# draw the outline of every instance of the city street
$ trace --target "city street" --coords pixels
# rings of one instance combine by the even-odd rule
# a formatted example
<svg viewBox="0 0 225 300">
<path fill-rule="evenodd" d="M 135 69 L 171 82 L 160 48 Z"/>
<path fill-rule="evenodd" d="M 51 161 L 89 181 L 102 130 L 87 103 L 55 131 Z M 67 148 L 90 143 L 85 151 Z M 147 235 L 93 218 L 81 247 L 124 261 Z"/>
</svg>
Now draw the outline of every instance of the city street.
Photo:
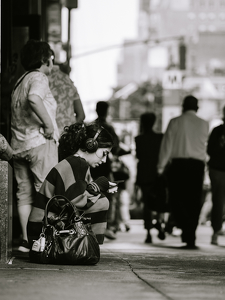
<svg viewBox="0 0 225 300">
<path fill-rule="evenodd" d="M 197 250 L 186 250 L 179 248 L 183 245 L 180 241 L 180 237 L 167 235 L 166 240 L 162 241 L 157 238 L 157 231 L 152 228 L 153 244 L 144 244 L 145 235 L 142 220 L 131 220 L 131 231 L 117 233 L 117 239 L 112 241 L 107 239 L 101 249 L 101 261 L 95 266 L 64 266 L 31 264 L 26 256 L 19 256 L 15 253 L 9 264 L 0 264 L 1 282 L 1 300 L 22 299 L 77 299 L 81 300 L 96 299 L 116 299 L 121 300 L 125 299 L 160 300 L 166 299 L 181 300 L 191 299 L 195 300 L 202 299 L 224 300 L 225 288 L 225 237 L 219 237 L 220 246 L 210 245 L 211 227 L 199 225 L 197 233 Z"/>
<path fill-rule="evenodd" d="M 1 20 L 1 56 L 0 139 L 0 300 L 225 300 L 225 50 L 225 0 L 63 0 L 0 0 Z M 52 233 L 62 239 L 68 250 L 53 251 L 52 243 L 45 230 L 41 239 L 34 244 L 36 251 L 48 250 L 65 263 L 66 259 L 75 249 L 69 245 L 67 237 L 75 245 L 72 221 L 80 222 L 82 216 L 90 221 L 99 243 L 103 241 L 100 260 L 96 265 L 62 265 L 30 263 L 29 253 L 32 240 L 37 238 L 43 225 L 54 225 L 57 230 Z M 118 219 L 124 222 L 118 232 L 110 232 L 104 241 L 105 226 L 119 228 Z M 181 231 L 172 231 L 173 223 L 183 228 L 181 241 Z M 80 215 L 72 214 L 71 202 L 76 207 Z M 79 251 L 90 254 L 90 248 L 86 249 L 79 245 Z M 159 234 L 161 223 L 169 232 Z M 147 232 L 143 225 L 152 229 L 146 243 Z M 61 205 L 61 198 L 67 197 L 69 203 Z M 193 232 L 197 223 L 196 240 Z M 99 247 L 92 241 L 88 246 Z M 110 183 L 118 181 L 115 187 Z M 36 257 L 43 257 L 41 251 Z"/>
</svg>

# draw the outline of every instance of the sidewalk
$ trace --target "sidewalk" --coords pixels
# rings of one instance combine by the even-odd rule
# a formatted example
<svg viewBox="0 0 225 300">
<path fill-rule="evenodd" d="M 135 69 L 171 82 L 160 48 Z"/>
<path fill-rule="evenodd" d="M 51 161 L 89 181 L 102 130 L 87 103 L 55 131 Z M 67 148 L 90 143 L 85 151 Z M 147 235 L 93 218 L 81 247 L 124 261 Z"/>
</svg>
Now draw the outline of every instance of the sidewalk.
<svg viewBox="0 0 225 300">
<path fill-rule="evenodd" d="M 17 256 L 11 260 L 10 264 L 0 265 L 0 274 L 1 300 L 31 300 L 41 299 L 56 300 L 60 299 L 99 300 L 121 300 L 128 299 L 155 300 L 168 299 L 172 300 L 205 299 L 224 300 L 225 290 L 225 237 L 220 237 L 220 246 L 210 245 L 211 227 L 199 226 L 197 233 L 197 242 L 198 250 L 187 250 L 179 249 L 182 244 L 179 237 L 167 236 L 166 240 L 162 241 L 157 238 L 157 231 L 152 230 L 153 244 L 144 244 L 145 234 L 141 220 L 132 220 L 130 232 L 124 233 L 118 233 L 117 239 L 113 241 L 107 240 L 101 248 L 101 261 L 95 266 L 64 266 L 31 264 L 27 257 Z"/>
</svg>

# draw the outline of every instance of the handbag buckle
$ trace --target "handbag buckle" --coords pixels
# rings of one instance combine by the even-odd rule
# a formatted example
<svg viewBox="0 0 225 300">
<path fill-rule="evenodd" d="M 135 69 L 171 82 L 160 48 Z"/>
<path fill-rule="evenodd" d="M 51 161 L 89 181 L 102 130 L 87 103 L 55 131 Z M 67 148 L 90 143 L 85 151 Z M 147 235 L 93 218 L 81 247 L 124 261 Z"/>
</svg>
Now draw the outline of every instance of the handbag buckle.
<svg viewBox="0 0 225 300">
<path fill-rule="evenodd" d="M 56 231 L 55 234 L 56 235 L 58 236 L 62 234 L 70 234 L 71 235 L 75 233 L 74 229 L 69 229 L 71 230 L 64 230 Z"/>
</svg>

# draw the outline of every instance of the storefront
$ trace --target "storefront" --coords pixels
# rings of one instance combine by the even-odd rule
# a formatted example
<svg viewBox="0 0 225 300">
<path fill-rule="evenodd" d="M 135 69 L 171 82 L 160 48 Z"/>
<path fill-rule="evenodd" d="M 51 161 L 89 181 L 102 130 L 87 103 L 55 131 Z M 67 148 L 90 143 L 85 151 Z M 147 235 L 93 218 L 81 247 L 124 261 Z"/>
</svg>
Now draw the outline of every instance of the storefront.
<svg viewBox="0 0 225 300">
<path fill-rule="evenodd" d="M 77 8 L 78 4 L 78 0 L 9 0 L 1 2 L 2 30 L 2 36 L 1 53 L 2 57 L 1 64 L 2 85 L 0 110 L 1 114 L 0 131 L 5 138 L 10 142 L 10 96 L 14 85 L 18 78 L 22 75 L 24 71 L 20 63 L 20 50 L 27 40 L 32 39 L 47 41 L 51 46 L 55 53 L 56 59 L 56 63 L 63 65 L 63 69 L 69 74 L 70 48 L 70 15 L 71 9 Z M 66 42 L 62 43 L 61 33 L 62 25 L 62 20 L 61 15 L 62 8 L 66 8 L 68 12 L 67 23 L 64 25 L 67 26 L 68 37 Z"/>
</svg>

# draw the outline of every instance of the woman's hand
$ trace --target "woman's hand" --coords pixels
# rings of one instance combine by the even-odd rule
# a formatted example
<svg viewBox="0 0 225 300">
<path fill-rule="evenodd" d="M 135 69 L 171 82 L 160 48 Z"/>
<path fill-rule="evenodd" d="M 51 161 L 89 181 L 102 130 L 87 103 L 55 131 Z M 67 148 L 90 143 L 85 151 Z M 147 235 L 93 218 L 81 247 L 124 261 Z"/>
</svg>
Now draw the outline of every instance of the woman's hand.
<svg viewBox="0 0 225 300">
<path fill-rule="evenodd" d="M 118 190 L 118 185 L 116 183 L 112 182 L 109 181 L 109 190 L 108 188 L 107 193 L 116 193 Z"/>
<path fill-rule="evenodd" d="M 45 127 L 41 127 L 39 131 L 40 131 L 41 135 L 42 133 L 43 135 L 46 139 L 53 139 L 54 130 L 53 125 L 51 129 L 51 127 L 49 128 Z"/>
<path fill-rule="evenodd" d="M 40 133 L 42 133 L 46 139 L 52 139 L 53 137 L 54 131 L 54 127 L 50 117 L 44 105 L 42 100 L 39 96 L 35 95 L 29 95 L 28 100 L 32 110 L 38 117 L 42 122 L 43 124 L 41 128 L 40 129 Z"/>
<path fill-rule="evenodd" d="M 44 134 L 43 134 L 46 139 L 53 139 L 54 129 L 53 124 L 52 126 L 46 127 L 44 127 Z"/>
</svg>

